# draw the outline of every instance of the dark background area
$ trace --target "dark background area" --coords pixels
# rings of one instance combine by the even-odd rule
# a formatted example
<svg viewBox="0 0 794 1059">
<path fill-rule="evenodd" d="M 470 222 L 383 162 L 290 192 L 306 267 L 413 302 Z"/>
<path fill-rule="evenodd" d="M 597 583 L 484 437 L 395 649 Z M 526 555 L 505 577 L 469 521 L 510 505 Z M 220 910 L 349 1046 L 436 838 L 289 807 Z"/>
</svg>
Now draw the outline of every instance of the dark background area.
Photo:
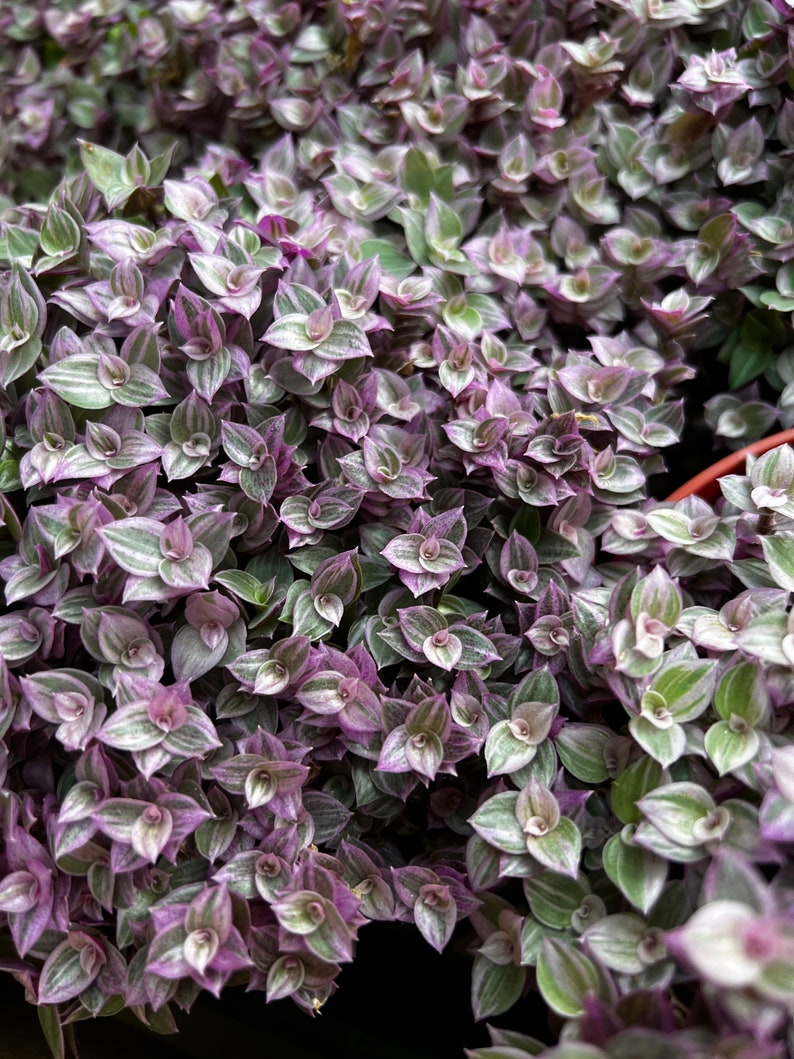
<svg viewBox="0 0 794 1059">
<path fill-rule="evenodd" d="M 412 927 L 402 923 L 372 923 L 360 932 L 355 960 L 343 968 L 338 989 L 318 1015 L 312 1018 L 288 1000 L 267 1004 L 263 993 L 246 993 L 241 989 L 225 990 L 221 1002 L 203 994 L 188 1014 L 176 1013 L 180 1031 L 177 1036 L 159 1037 L 145 1030 L 135 1017 L 125 1013 L 110 1019 L 85 1020 L 76 1026 L 81 1059 L 243 1059 L 328 1059 L 329 1055 L 357 1059 L 464 1059 L 465 1050 L 490 1044 L 486 1023 L 475 1023 L 470 1008 L 471 957 L 453 951 L 437 954 Z M 50 1059 L 34 1007 L 25 1002 L 22 988 L 9 974 L 0 974 L 0 1059 Z M 535 993 L 521 1000 L 506 1016 L 510 1028 L 553 1042 L 546 1022 L 548 1011 Z M 485 1021 L 499 1026 L 499 1016 Z"/>
</svg>

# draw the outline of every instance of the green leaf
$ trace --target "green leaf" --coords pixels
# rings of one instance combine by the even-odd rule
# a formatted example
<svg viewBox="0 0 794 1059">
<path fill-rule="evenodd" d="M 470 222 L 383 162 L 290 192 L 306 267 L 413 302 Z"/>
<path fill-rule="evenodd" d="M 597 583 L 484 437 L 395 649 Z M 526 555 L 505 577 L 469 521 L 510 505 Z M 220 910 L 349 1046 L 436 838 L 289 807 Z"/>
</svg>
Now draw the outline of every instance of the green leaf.
<svg viewBox="0 0 794 1059">
<path fill-rule="evenodd" d="M 425 153 L 418 146 L 412 146 L 406 153 L 404 160 L 404 186 L 406 191 L 417 198 L 424 207 L 428 203 L 431 192 L 435 189 L 434 171 Z"/>
<path fill-rule="evenodd" d="M 555 706 L 559 706 L 560 700 L 559 688 L 555 679 L 547 667 L 542 667 L 532 671 L 519 682 L 511 691 L 508 700 L 508 709 L 511 715 L 515 713 L 517 707 L 526 703 L 544 703 Z"/>
<path fill-rule="evenodd" d="M 99 191 L 106 193 L 114 184 L 124 184 L 123 175 L 125 160 L 123 156 L 101 146 L 82 140 L 78 140 L 83 166 L 90 180 Z"/>
<path fill-rule="evenodd" d="M 158 375 L 149 368 L 142 364 L 132 364 L 130 379 L 122 386 L 109 391 L 113 401 L 119 405 L 138 409 L 161 401 L 169 396 L 163 386 Z"/>
<path fill-rule="evenodd" d="M 712 725 L 706 733 L 704 743 L 706 751 L 718 772 L 722 776 L 750 762 L 757 755 L 760 745 L 760 737 L 754 729 L 749 727 L 735 729 L 730 721 L 723 720 Z"/>
<path fill-rule="evenodd" d="M 82 233 L 79 225 L 66 209 L 59 208 L 53 204 L 49 209 L 42 225 L 40 236 L 41 247 L 45 254 L 55 257 L 65 256 L 75 254 L 80 249 Z"/>
<path fill-rule="evenodd" d="M 188 360 L 186 368 L 188 377 L 196 392 L 207 401 L 211 401 L 228 376 L 231 366 L 231 355 L 226 346 L 222 346 L 211 358 L 201 361 Z"/>
<path fill-rule="evenodd" d="M 423 265 L 428 263 L 428 251 L 424 231 L 424 215 L 420 212 L 403 207 L 398 207 L 397 211 L 404 229 L 407 246 L 413 260 L 416 264 Z"/>
<path fill-rule="evenodd" d="M 537 753 L 537 747 L 514 734 L 510 720 L 503 720 L 492 726 L 487 737 L 484 750 L 489 776 L 509 774 L 530 763 Z"/>
<path fill-rule="evenodd" d="M 773 323 L 775 315 L 763 310 L 752 310 L 744 319 L 740 333 L 740 340 L 731 353 L 729 367 L 729 385 L 732 390 L 737 390 L 762 374 L 770 364 L 774 355 L 775 339 Z"/>
<path fill-rule="evenodd" d="M 102 527 L 100 534 L 111 557 L 122 569 L 137 576 L 148 577 L 157 576 L 163 556 L 160 547 L 162 524 L 153 519 L 135 517 L 121 520 Z"/>
<path fill-rule="evenodd" d="M 715 711 L 723 721 L 730 722 L 733 717 L 741 718 L 751 727 L 761 724 L 766 717 L 769 709 L 769 694 L 763 669 L 755 662 L 745 660 L 725 671 L 717 685 L 714 701 Z"/>
<path fill-rule="evenodd" d="M 574 878 L 578 875 L 582 846 L 581 833 L 572 819 L 563 816 L 552 830 L 541 836 L 525 835 L 525 849 L 540 863 L 558 873 Z"/>
<path fill-rule="evenodd" d="M 680 759 L 686 751 L 686 736 L 683 728 L 678 723 L 666 728 L 659 728 L 645 716 L 636 716 L 631 718 L 628 727 L 633 738 L 648 754 L 664 768 L 668 767 Z"/>
<path fill-rule="evenodd" d="M 305 590 L 296 596 L 292 616 L 293 635 L 300 636 L 307 636 L 314 641 L 333 631 L 334 627 L 332 623 L 326 620 L 316 611 L 310 590 Z"/>
<path fill-rule="evenodd" d="M 499 656 L 495 650 L 492 642 L 485 634 L 461 624 L 456 624 L 450 627 L 450 632 L 460 642 L 463 653 L 457 668 L 464 670 L 469 670 L 478 668 L 498 660 Z"/>
<path fill-rule="evenodd" d="M 361 243 L 361 253 L 365 258 L 374 256 L 378 258 L 382 270 L 400 280 L 407 278 L 416 270 L 416 264 L 411 259 L 398 252 L 390 241 L 379 239 L 370 239 Z"/>
<path fill-rule="evenodd" d="M 99 360 L 97 354 L 77 353 L 53 364 L 40 373 L 39 377 L 46 386 L 68 403 L 76 407 L 91 410 L 107 408 L 113 404 L 112 394 L 99 383 L 97 372 Z"/>
<path fill-rule="evenodd" d="M 466 305 L 465 301 L 460 304 L 456 301 L 450 300 L 442 307 L 442 317 L 449 328 L 466 340 L 473 341 L 482 330 L 483 324 L 480 314 L 473 308 Z"/>
<path fill-rule="evenodd" d="M 682 602 L 679 588 L 662 566 L 655 566 L 651 573 L 638 581 L 631 593 L 630 600 L 630 613 L 635 622 L 641 613 L 645 613 L 651 618 L 658 620 L 671 629 L 678 620 L 682 607 Z"/>
<path fill-rule="evenodd" d="M 786 537 L 761 536 L 761 541 L 763 552 L 773 578 L 778 586 L 789 591 L 794 591 L 794 540 Z"/>
<path fill-rule="evenodd" d="M 643 818 L 635 803 L 638 799 L 659 785 L 663 770 L 662 766 L 651 757 L 643 757 L 628 767 L 612 785 L 610 795 L 612 810 L 623 823 L 637 823 Z"/>
<path fill-rule="evenodd" d="M 334 323 L 330 336 L 314 350 L 315 356 L 325 359 L 340 361 L 372 356 L 372 351 L 365 333 L 357 324 L 349 320 L 339 320 Z"/>
<path fill-rule="evenodd" d="M 212 579 L 246 602 L 257 605 L 261 604 L 260 590 L 262 586 L 261 582 L 246 571 L 236 570 L 229 570 L 216 573 Z"/>
<path fill-rule="evenodd" d="M 472 969 L 471 1000 L 474 1019 L 481 1020 L 508 1011 L 521 997 L 526 981 L 527 972 L 525 967 L 512 964 L 497 964 L 482 955 L 476 955 Z"/>
<path fill-rule="evenodd" d="M 623 974 L 634 975 L 642 973 L 646 965 L 640 958 L 640 947 L 647 930 L 647 925 L 640 917 L 633 914 L 619 913 L 605 916 L 590 927 L 582 936 L 588 947 L 605 967 Z"/>
<path fill-rule="evenodd" d="M 603 850 L 603 867 L 608 877 L 632 905 L 644 914 L 649 914 L 664 889 L 669 871 L 667 861 L 632 841 L 633 826 L 629 825 L 619 833 L 608 838 Z"/>
<path fill-rule="evenodd" d="M 60 1003 L 78 996 L 95 978 L 99 970 L 99 965 L 89 963 L 87 970 L 83 965 L 83 950 L 74 946 L 70 940 L 66 939 L 56 946 L 46 959 L 39 982 L 39 1001 L 46 1004 Z"/>
<path fill-rule="evenodd" d="M 498 793 L 485 801 L 476 811 L 469 821 L 475 831 L 479 834 L 492 846 L 504 852 L 520 855 L 527 853 L 526 836 L 516 817 L 517 791 Z"/>
<path fill-rule="evenodd" d="M 161 743 L 165 733 L 150 719 L 145 705 L 128 707 L 111 715 L 101 729 L 100 740 L 108 745 L 122 750 L 137 751 L 146 750 Z"/>
<path fill-rule="evenodd" d="M 39 1004 L 37 1010 L 39 1022 L 52 1055 L 53 1059 L 65 1059 L 66 1055 L 64 1036 L 57 1005 Z"/>
<path fill-rule="evenodd" d="M 282 316 L 273 322 L 263 336 L 263 341 L 277 348 L 293 351 L 307 351 L 315 349 L 319 344 L 317 340 L 310 338 L 306 330 L 306 317 L 302 314 L 293 313 Z"/>
<path fill-rule="evenodd" d="M 593 961 L 569 944 L 548 936 L 544 941 L 537 967 L 537 983 L 542 997 L 553 1011 L 566 1018 L 576 1018 L 584 1013 L 584 998 L 588 993 L 599 994 L 601 983 L 599 973 Z"/>
<path fill-rule="evenodd" d="M 667 663 L 655 675 L 648 690 L 661 697 L 668 711 L 678 723 L 690 721 L 701 715 L 709 705 L 715 681 L 716 671 L 716 662 L 711 660 L 698 660 Z"/>
<path fill-rule="evenodd" d="M 605 761 L 605 746 L 614 734 L 610 729 L 604 726 L 575 722 L 566 724 L 558 734 L 555 740 L 555 746 L 564 767 L 577 779 L 588 784 L 598 785 L 609 779 L 609 774 Z"/>
<path fill-rule="evenodd" d="M 551 739 L 546 739 L 536 746 L 537 753 L 530 763 L 512 774 L 512 781 L 522 788 L 533 778 L 544 786 L 549 787 L 553 785 L 559 766 L 554 743 Z"/>
<path fill-rule="evenodd" d="M 760 297 L 760 302 L 769 309 L 784 312 L 790 312 L 794 311 L 794 297 L 781 294 L 776 291 L 765 291 Z"/>
<path fill-rule="evenodd" d="M 782 647 L 782 642 L 787 633 L 787 615 L 783 612 L 769 610 L 756 616 L 738 633 L 736 638 L 739 647 L 748 654 L 776 665 L 789 666 L 790 662 Z"/>
<path fill-rule="evenodd" d="M 700 845 L 701 841 L 694 833 L 697 824 L 705 818 L 715 807 L 712 797 L 704 788 L 693 782 L 681 781 L 662 785 L 644 795 L 637 803 L 644 817 L 670 841 L 687 847 Z"/>
<path fill-rule="evenodd" d="M 178 681 L 191 681 L 208 672 L 222 659 L 228 645 L 228 635 L 224 636 L 214 649 L 209 649 L 202 639 L 199 630 L 186 624 L 177 631 L 172 643 L 171 654 L 171 663 L 174 674 Z"/>
<path fill-rule="evenodd" d="M 533 915 L 544 925 L 560 930 L 571 926 L 571 918 L 591 891 L 584 875 L 580 874 L 575 877 L 561 877 L 559 873 L 551 871 L 543 871 L 524 880 L 524 892 Z"/>
</svg>

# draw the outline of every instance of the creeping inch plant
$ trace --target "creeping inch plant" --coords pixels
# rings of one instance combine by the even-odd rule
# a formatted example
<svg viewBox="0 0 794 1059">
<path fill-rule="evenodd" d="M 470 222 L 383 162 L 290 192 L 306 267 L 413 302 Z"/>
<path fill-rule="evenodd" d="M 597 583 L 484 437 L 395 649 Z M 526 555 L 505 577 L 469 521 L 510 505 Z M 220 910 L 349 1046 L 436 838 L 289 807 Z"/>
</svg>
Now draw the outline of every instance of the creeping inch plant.
<svg viewBox="0 0 794 1059">
<path fill-rule="evenodd" d="M 794 611 L 794 450 L 781 445 L 722 479 L 719 499 L 659 500 L 692 422 L 723 450 L 794 422 L 794 101 L 791 97 L 793 11 L 783 0 L 674 0 L 670 3 L 431 0 L 277 4 L 264 0 L 12 4 L 0 0 L 3 135 L 0 158 L 0 967 L 22 982 L 58 1058 L 75 1022 L 128 1009 L 156 1032 L 174 1032 L 177 1012 L 238 985 L 314 1014 L 334 997 L 372 922 L 400 922 L 437 953 L 465 955 L 470 966 L 471 1058 L 632 1059 L 638 1055 L 785 1057 L 794 1047 L 794 930 L 790 857 L 794 836 Z M 521 1021 L 527 996 L 542 1014 L 531 1027 Z"/>
</svg>

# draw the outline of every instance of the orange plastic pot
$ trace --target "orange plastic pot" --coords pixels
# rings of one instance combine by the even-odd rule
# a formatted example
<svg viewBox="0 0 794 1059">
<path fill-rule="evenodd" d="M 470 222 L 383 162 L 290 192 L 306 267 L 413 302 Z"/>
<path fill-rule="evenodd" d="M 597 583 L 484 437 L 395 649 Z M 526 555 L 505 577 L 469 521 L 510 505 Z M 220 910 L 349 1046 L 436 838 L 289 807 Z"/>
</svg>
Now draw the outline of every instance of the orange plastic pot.
<svg viewBox="0 0 794 1059">
<path fill-rule="evenodd" d="M 687 481 L 665 499 L 670 502 L 678 501 L 690 495 L 697 495 L 711 503 L 720 496 L 719 479 L 729 474 L 742 473 L 748 455 L 758 456 L 782 444 L 794 444 L 794 427 L 759 440 L 732 453 L 708 467 Z"/>
</svg>

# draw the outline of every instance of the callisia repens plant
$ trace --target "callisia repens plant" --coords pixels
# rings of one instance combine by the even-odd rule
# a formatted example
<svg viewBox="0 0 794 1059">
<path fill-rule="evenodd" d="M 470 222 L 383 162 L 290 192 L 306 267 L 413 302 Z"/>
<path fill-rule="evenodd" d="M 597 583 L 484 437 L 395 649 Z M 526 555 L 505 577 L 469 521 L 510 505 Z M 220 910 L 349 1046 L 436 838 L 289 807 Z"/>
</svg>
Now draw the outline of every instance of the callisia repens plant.
<svg viewBox="0 0 794 1059">
<path fill-rule="evenodd" d="M 785 1059 L 794 1007 L 794 746 L 789 710 L 794 694 L 794 450 L 779 446 L 722 480 L 719 500 L 665 501 L 655 485 L 673 464 L 689 419 L 701 419 L 722 451 L 794 423 L 794 10 L 786 0 L 493 0 L 341 0 L 337 2 L 0 2 L 3 127 L 0 142 L 0 579 L 0 966 L 22 982 L 57 1057 L 74 1022 L 126 1009 L 162 1033 L 201 996 L 242 985 L 270 1003 L 295 1003 L 311 1018 L 343 987 L 361 933 L 378 921 L 405 923 L 438 952 L 464 952 L 471 965 L 470 1009 L 491 1043 L 466 1049 L 470 1059 L 547 1055 L 552 1059 Z M 534 1025 L 510 1017 L 528 995 L 546 1012 Z"/>
</svg>

